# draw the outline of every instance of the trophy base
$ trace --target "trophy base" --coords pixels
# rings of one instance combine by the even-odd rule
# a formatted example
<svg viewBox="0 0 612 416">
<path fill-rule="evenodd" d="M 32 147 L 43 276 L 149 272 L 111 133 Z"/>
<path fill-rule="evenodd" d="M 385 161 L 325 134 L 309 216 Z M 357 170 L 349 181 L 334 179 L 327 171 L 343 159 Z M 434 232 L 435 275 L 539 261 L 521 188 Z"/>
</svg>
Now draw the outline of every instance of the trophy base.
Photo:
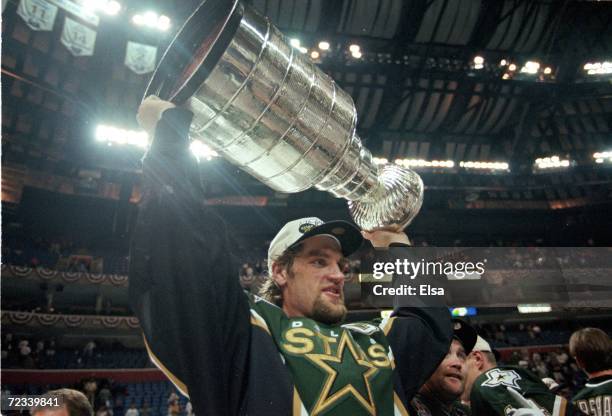
<svg viewBox="0 0 612 416">
<path fill-rule="evenodd" d="M 379 186 L 371 191 L 367 196 L 357 201 L 348 201 L 349 210 L 354 221 L 362 229 L 368 231 L 382 230 L 400 231 L 410 224 L 419 211 L 422 205 L 424 185 L 419 175 L 413 171 L 393 164 L 384 165 L 379 178 Z"/>
</svg>

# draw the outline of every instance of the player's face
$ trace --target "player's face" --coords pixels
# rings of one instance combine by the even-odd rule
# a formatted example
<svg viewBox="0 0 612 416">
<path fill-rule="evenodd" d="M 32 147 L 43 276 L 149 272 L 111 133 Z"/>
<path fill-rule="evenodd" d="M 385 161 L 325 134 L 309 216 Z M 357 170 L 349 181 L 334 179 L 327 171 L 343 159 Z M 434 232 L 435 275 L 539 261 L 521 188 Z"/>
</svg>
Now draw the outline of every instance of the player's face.
<svg viewBox="0 0 612 416">
<path fill-rule="evenodd" d="M 326 324 L 334 324 L 343 320 L 347 311 L 344 301 L 343 289 L 347 262 L 340 250 L 337 241 L 327 236 L 314 236 L 304 241 L 302 250 L 295 258 L 292 266 L 287 274 L 287 278 L 280 283 L 283 293 L 283 308 L 289 317 L 304 316 Z"/>
<path fill-rule="evenodd" d="M 464 387 L 464 382 L 466 374 L 466 356 L 465 351 L 461 343 L 453 339 L 449 352 L 431 377 L 425 384 L 424 389 L 429 391 L 430 394 L 446 402 L 450 403 L 457 399 L 463 393 Z"/>
</svg>

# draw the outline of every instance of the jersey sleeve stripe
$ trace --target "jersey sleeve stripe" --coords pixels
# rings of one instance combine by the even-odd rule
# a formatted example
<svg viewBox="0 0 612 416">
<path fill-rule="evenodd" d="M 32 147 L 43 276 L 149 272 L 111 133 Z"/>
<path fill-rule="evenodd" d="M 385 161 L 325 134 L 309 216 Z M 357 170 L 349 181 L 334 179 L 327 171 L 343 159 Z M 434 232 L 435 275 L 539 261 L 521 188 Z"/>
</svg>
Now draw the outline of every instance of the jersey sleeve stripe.
<svg viewBox="0 0 612 416">
<path fill-rule="evenodd" d="M 395 391 L 394 391 L 393 395 L 394 401 L 394 416 L 410 416 L 409 412 L 407 410 L 401 401 L 399 397 Z"/>
<path fill-rule="evenodd" d="M 556 396 L 555 399 L 553 410 L 553 416 L 566 416 L 567 401 L 566 399 L 560 396 Z"/>
<path fill-rule="evenodd" d="M 270 335 L 271 335 L 271 333 L 265 321 L 255 310 L 251 309 L 250 310 L 251 314 L 251 318 L 250 321 L 252 325 L 260 327 Z"/>
<path fill-rule="evenodd" d="M 379 326 L 383 331 L 385 335 L 389 335 L 388 334 L 391 329 L 396 318 L 397 317 L 389 317 L 391 318 L 387 318 L 382 321 Z"/>
<path fill-rule="evenodd" d="M 293 403 L 293 416 L 308 416 L 308 413 L 305 408 L 302 401 L 296 388 L 294 386 Z"/>
<path fill-rule="evenodd" d="M 166 376 L 177 388 L 183 395 L 188 397 L 188 390 L 185 384 L 169 370 L 165 367 L 161 361 L 157 357 L 150 348 L 145 336 L 143 334 L 144 343 L 149 356 L 152 361 Z"/>
</svg>

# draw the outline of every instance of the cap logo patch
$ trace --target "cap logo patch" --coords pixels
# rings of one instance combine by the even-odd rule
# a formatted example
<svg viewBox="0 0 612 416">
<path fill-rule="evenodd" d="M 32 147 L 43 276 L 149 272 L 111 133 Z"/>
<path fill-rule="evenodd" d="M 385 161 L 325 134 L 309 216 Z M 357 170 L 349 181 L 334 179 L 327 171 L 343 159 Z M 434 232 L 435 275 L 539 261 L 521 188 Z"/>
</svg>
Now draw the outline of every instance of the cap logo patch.
<svg viewBox="0 0 612 416">
<path fill-rule="evenodd" d="M 341 236 L 345 234 L 345 229 L 340 227 L 336 227 L 331 230 L 332 234 Z"/>
<path fill-rule="evenodd" d="M 462 326 L 461 323 L 457 322 L 455 322 L 454 325 L 454 330 L 460 330 Z"/>
<path fill-rule="evenodd" d="M 302 233 L 305 233 L 311 230 L 315 227 L 315 225 L 311 223 L 305 223 L 300 225 L 298 230 Z"/>
</svg>

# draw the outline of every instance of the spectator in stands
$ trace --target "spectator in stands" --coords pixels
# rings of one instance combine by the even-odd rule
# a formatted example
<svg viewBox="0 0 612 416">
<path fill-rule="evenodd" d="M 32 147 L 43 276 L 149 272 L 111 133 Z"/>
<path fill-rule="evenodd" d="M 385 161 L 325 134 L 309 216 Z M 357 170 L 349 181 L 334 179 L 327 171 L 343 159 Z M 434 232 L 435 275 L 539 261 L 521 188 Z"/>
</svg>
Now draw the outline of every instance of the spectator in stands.
<svg viewBox="0 0 612 416">
<path fill-rule="evenodd" d="M 96 416 L 112 416 L 112 413 L 106 405 L 101 405 L 103 406 L 100 406 L 96 413 Z"/>
<path fill-rule="evenodd" d="M 89 358 L 93 357 L 94 351 L 96 347 L 95 341 L 91 340 L 85 346 L 83 350 L 84 356 Z"/>
<path fill-rule="evenodd" d="M 97 388 L 98 390 L 98 385 L 96 380 L 92 378 L 84 382 L 84 390 L 87 397 L 89 401 L 92 405 L 93 406 L 95 400 L 96 394 Z"/>
<path fill-rule="evenodd" d="M 108 409 L 112 409 L 112 395 L 110 390 L 107 384 L 105 384 L 99 391 L 97 399 L 98 399 L 97 404 L 106 406 Z"/>
<path fill-rule="evenodd" d="M 181 410 L 180 407 L 179 402 L 179 398 L 176 392 L 172 392 L 169 397 L 168 400 L 168 416 L 177 416 L 179 415 Z"/>
<path fill-rule="evenodd" d="M 44 395 L 48 397 L 58 397 L 63 406 L 59 407 L 35 407 L 30 410 L 30 414 L 33 416 L 93 416 L 94 413 L 91 405 L 84 394 L 79 391 L 70 389 L 51 390 Z"/>
<path fill-rule="evenodd" d="M 7 362 L 4 360 L 8 360 L 10 355 L 14 352 L 13 339 L 13 335 L 10 333 L 6 333 L 2 341 L 1 349 L 2 353 L 2 358 L 3 362 Z"/>
<path fill-rule="evenodd" d="M 566 352 L 565 350 L 559 350 L 558 354 L 557 355 L 557 360 L 559 364 L 563 365 L 567 364 L 568 360 L 569 360 L 569 356 Z"/>
<path fill-rule="evenodd" d="M 140 410 L 140 416 L 150 416 L 151 414 L 151 409 L 149 404 L 146 400 L 143 404 L 142 408 Z"/>
<path fill-rule="evenodd" d="M 588 381 L 583 389 L 578 392 L 572 400 L 577 407 L 588 415 L 598 416 L 612 413 L 612 343 L 609 336 L 603 331 L 597 328 L 585 328 L 573 333 L 569 341 L 570 354 L 574 357 L 578 366 L 588 375 Z"/>
<path fill-rule="evenodd" d="M 127 411 L 126 411 L 124 416 L 140 416 L 140 413 L 136 407 L 136 405 L 133 401 L 130 405 L 130 406 Z"/>
<path fill-rule="evenodd" d="M 55 348 L 55 340 L 53 339 L 51 339 L 45 352 L 45 355 L 49 358 L 53 358 L 51 357 L 55 356 L 56 351 Z"/>
<path fill-rule="evenodd" d="M 185 408 L 186 416 L 195 416 L 195 413 L 194 415 L 192 406 L 191 401 L 187 401 Z"/>
<path fill-rule="evenodd" d="M 20 362 L 21 367 L 27 369 L 31 369 L 35 368 L 35 363 L 33 358 L 31 354 L 32 351 L 29 345 L 29 340 L 21 340 L 19 344 L 19 348 Z"/>
</svg>

